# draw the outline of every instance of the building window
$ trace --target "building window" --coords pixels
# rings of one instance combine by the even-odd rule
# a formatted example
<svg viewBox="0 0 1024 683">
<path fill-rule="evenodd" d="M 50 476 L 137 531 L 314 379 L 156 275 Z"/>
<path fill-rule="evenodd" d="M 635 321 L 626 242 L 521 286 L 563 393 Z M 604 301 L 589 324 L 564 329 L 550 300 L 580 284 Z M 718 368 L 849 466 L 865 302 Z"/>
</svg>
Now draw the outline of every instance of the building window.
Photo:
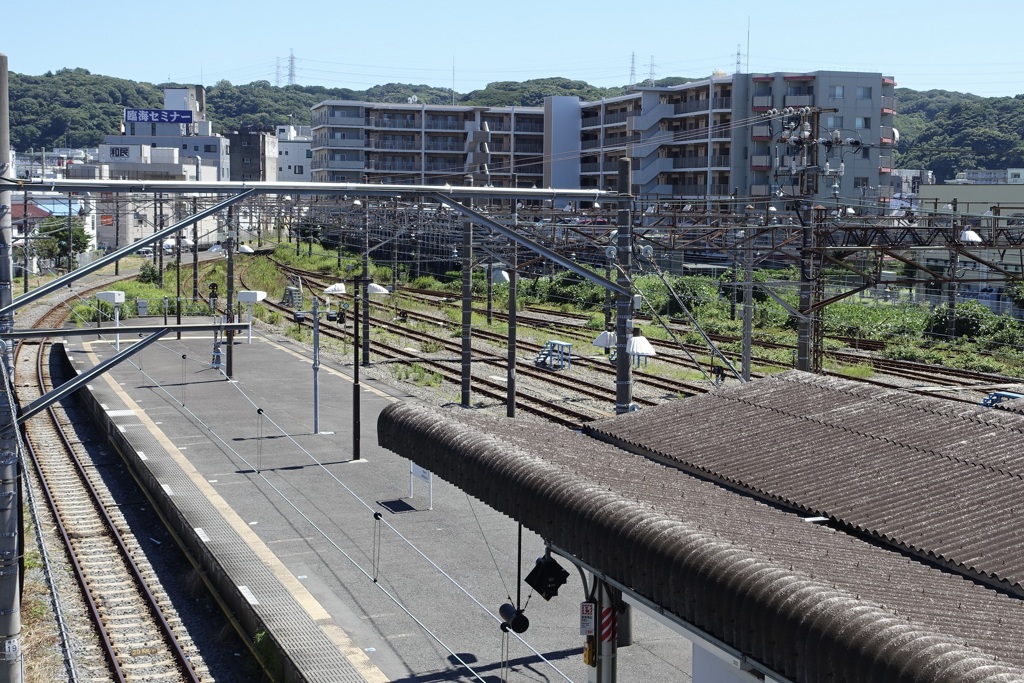
<svg viewBox="0 0 1024 683">
<path fill-rule="evenodd" d="M 281 150 L 279 150 L 279 156 L 283 155 L 285 153 Z"/>
<path fill-rule="evenodd" d="M 204 146 L 204 151 L 210 153 L 214 153 L 218 151 L 216 145 L 208 144 Z"/>
<path fill-rule="evenodd" d="M 306 151 L 306 155 L 305 155 L 307 159 L 312 159 L 313 157 L 312 149 L 307 149 Z"/>
<path fill-rule="evenodd" d="M 844 99 L 844 85 L 834 85 L 829 87 L 828 97 L 832 99 Z"/>
<path fill-rule="evenodd" d="M 182 149 L 187 151 L 187 143 L 182 145 Z"/>
<path fill-rule="evenodd" d="M 863 130 L 871 128 L 871 117 L 855 117 L 855 128 Z"/>
<path fill-rule="evenodd" d="M 290 165 L 287 166 L 288 170 L 292 170 L 292 166 Z"/>
<path fill-rule="evenodd" d="M 195 145 L 194 147 L 194 151 L 199 151 L 199 149 L 198 145 Z"/>
<path fill-rule="evenodd" d="M 825 127 L 829 129 L 843 129 L 844 123 L 843 116 L 837 115 L 826 115 L 825 120 Z"/>
<path fill-rule="evenodd" d="M 289 151 L 287 150 L 285 150 L 284 153 L 285 155 L 289 155 Z"/>
<path fill-rule="evenodd" d="M 870 159 L 870 148 L 868 147 L 863 147 L 861 150 L 861 158 L 866 159 Z"/>
<path fill-rule="evenodd" d="M 865 189 L 869 188 L 869 177 L 854 177 L 854 189 Z"/>
<path fill-rule="evenodd" d="M 156 131 L 156 123 L 151 123 L 151 134 L 152 136 L 156 136 L 157 132 Z"/>
<path fill-rule="evenodd" d="M 300 175 L 304 174 L 304 167 L 301 165 L 295 165 L 294 170 L 295 174 Z"/>
<path fill-rule="evenodd" d="M 244 164 L 251 163 L 251 158 L 247 157 L 243 157 L 242 159 L 242 163 Z"/>
<path fill-rule="evenodd" d="M 283 172 L 283 168 L 279 166 L 279 172 Z"/>
<path fill-rule="evenodd" d="M 856 99 L 872 99 L 872 87 L 864 86 L 858 86 L 856 89 Z"/>
</svg>

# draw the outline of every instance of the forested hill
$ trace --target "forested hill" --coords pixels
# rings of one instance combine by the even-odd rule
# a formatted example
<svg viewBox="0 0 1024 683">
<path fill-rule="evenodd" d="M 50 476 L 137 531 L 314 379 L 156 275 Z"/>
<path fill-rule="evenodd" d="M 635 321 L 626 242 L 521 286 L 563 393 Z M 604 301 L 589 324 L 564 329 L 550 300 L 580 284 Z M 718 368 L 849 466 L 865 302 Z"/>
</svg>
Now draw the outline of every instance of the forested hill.
<svg viewBox="0 0 1024 683">
<path fill-rule="evenodd" d="M 938 90 L 922 92 L 903 88 L 896 90 L 896 126 L 901 134 L 896 163 L 902 168 L 925 168 L 934 171 L 939 179 L 952 179 L 957 171 L 972 168 L 1024 167 L 1024 97 L 982 98 L 968 94 Z M 118 131 L 124 108 L 161 108 L 164 88 L 181 84 L 148 84 L 91 73 L 83 69 L 64 69 L 37 77 L 10 73 L 11 143 L 15 150 L 61 146 L 79 147 L 96 146 L 104 135 Z M 431 104 L 452 104 L 453 90 L 426 85 L 386 84 L 363 90 L 293 85 L 278 87 L 262 80 L 239 86 L 222 80 L 207 89 L 207 114 L 217 133 L 251 127 L 268 127 L 291 120 L 297 125 L 309 123 L 311 106 L 328 98 L 397 103 L 416 101 Z M 456 104 L 488 106 L 541 106 L 546 95 L 576 95 L 586 102 L 625 93 L 625 88 L 599 88 L 580 81 L 556 77 L 518 82 L 493 82 L 484 89 L 453 95 Z M 654 82 L 661 87 L 681 83 L 693 79 L 667 78 Z"/>
</svg>

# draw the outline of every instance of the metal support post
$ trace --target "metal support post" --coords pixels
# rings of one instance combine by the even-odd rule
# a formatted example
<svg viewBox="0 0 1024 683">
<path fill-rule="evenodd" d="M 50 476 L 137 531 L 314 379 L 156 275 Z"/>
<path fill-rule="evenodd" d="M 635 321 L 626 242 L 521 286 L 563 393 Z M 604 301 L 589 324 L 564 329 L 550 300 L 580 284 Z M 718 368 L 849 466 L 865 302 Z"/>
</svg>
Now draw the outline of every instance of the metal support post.
<svg viewBox="0 0 1024 683">
<path fill-rule="evenodd" d="M 491 326 L 492 322 L 493 287 L 493 263 L 490 259 L 487 264 L 486 273 L 486 321 L 488 326 Z"/>
<path fill-rule="evenodd" d="M 233 214 L 233 207 L 228 207 L 228 219 L 229 227 L 228 236 L 225 244 L 227 257 L 226 296 L 226 317 L 228 322 L 235 322 L 234 315 L 234 242 L 235 234 L 232 220 Z M 226 339 L 226 377 L 230 380 L 233 376 L 233 339 L 235 334 L 233 330 L 227 330 L 225 335 Z"/>
<path fill-rule="evenodd" d="M 749 381 L 751 376 L 752 348 L 753 288 L 753 246 L 756 233 L 752 227 L 748 227 L 745 234 L 746 240 L 743 262 L 744 266 L 742 323 L 742 376 L 745 381 Z"/>
<path fill-rule="evenodd" d="M 811 225 L 807 224 L 802 229 L 802 239 L 800 253 L 800 274 L 799 311 L 804 317 L 798 320 L 797 359 L 797 369 L 807 372 L 811 372 L 811 347 L 813 335 L 813 317 L 811 309 L 812 291 L 812 270 L 813 230 Z"/>
<path fill-rule="evenodd" d="M 159 288 L 164 289 L 164 255 L 162 242 L 154 244 L 154 257 L 159 259 L 158 267 L 159 281 Z M 156 193 L 157 231 L 164 229 L 163 204 L 161 194 Z"/>
<path fill-rule="evenodd" d="M 115 211 L 114 216 L 115 238 L 114 250 L 117 251 L 120 247 L 120 207 L 119 194 L 114 194 L 114 203 Z M 119 276 L 119 261 L 115 261 L 114 274 Z"/>
<path fill-rule="evenodd" d="M 628 413 L 635 408 L 632 399 L 632 382 L 630 358 L 626 352 L 627 341 L 632 332 L 632 308 L 631 259 L 632 255 L 631 214 L 632 201 L 631 188 L 631 161 L 629 157 L 619 158 L 618 168 L 617 251 L 618 273 L 616 282 L 623 291 L 616 292 L 616 414 Z"/>
<path fill-rule="evenodd" d="M 462 259 L 462 322 L 461 329 L 462 337 L 461 360 L 461 407 L 469 407 L 471 402 L 472 322 L 472 221 L 467 218 L 463 222 Z"/>
<path fill-rule="evenodd" d="M 353 317 L 353 435 L 353 460 L 360 460 L 360 432 L 361 428 L 360 421 L 360 380 L 359 376 L 360 354 L 359 330 L 360 324 L 359 320 L 360 314 L 360 285 L 363 284 L 362 278 L 354 278 L 354 285 L 353 300 L 354 304 Z"/>
<path fill-rule="evenodd" d="M 363 246 L 363 253 L 362 276 L 364 283 L 362 294 L 364 298 L 363 303 L 362 357 L 362 364 L 368 367 L 370 363 L 370 310 L 369 285 L 370 279 L 369 256 L 369 200 L 367 196 L 365 203 Z"/>
<path fill-rule="evenodd" d="M 596 636 L 597 644 L 597 665 L 593 668 L 588 667 L 588 683 L 614 683 L 617 679 L 617 648 L 619 604 L 621 600 L 619 592 L 600 579 L 595 579 L 596 583 L 595 587 L 597 632 Z"/>
<path fill-rule="evenodd" d="M 192 297 L 195 304 L 199 299 L 199 278 L 198 255 L 198 223 L 193 223 L 192 227 L 193 235 L 193 245 L 192 249 L 193 261 L 193 293 Z M 197 214 L 197 201 L 194 197 L 192 200 L 192 214 Z"/>
<path fill-rule="evenodd" d="M 29 193 L 26 187 L 23 193 L 23 292 L 27 294 L 29 287 Z M 12 261 L 12 280 L 13 278 L 13 259 Z M 115 268 L 115 275 L 117 273 Z"/>
<path fill-rule="evenodd" d="M 517 244 L 513 241 L 511 245 L 510 267 L 508 273 L 509 277 L 508 302 L 508 343 L 506 416 L 514 418 L 516 415 L 516 407 L 515 403 L 516 391 L 516 359 L 517 351 L 516 347 L 517 325 Z M 513 210 L 513 225 L 517 224 L 515 210 Z"/>
<path fill-rule="evenodd" d="M 320 367 L 319 322 L 319 298 L 314 294 L 312 304 L 313 328 L 313 341 L 312 348 L 313 360 L 312 364 L 313 378 L 313 434 L 320 434 L 319 423 L 319 399 L 318 372 Z"/>
</svg>

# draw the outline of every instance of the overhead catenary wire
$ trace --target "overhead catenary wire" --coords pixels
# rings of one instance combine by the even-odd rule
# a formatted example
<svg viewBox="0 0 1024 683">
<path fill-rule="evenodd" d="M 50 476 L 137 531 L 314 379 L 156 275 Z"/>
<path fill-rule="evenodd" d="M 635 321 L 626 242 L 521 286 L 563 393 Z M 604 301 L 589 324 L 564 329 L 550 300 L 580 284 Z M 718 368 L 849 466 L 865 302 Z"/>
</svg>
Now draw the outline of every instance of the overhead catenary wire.
<svg viewBox="0 0 1024 683">
<path fill-rule="evenodd" d="M 223 437 L 189 408 L 181 405 L 180 410 L 225 450 L 237 458 L 258 476 L 284 502 L 290 507 L 359 572 L 371 581 L 430 637 L 442 647 L 474 676 L 474 680 L 484 680 L 449 646 L 442 640 L 394 594 L 375 579 L 374 572 L 366 570 L 351 554 L 347 552 L 294 501 L 268 478 L 266 473 L 257 469 Z M 492 620 L 500 624 L 500 619 L 467 589 L 387 520 L 382 518 L 378 521 L 479 608 Z M 363 499 L 293 437 L 264 410 L 262 417 L 356 501 L 372 514 L 378 511 Z M 563 679 L 567 681 L 572 680 L 551 661 L 518 634 L 513 634 L 522 644 Z M 175 405 L 179 405 L 165 385 L 136 364 L 136 366 L 151 383 L 153 388 L 168 397 Z M 230 384 L 240 396 L 256 409 L 256 404 L 237 382 Z"/>
</svg>

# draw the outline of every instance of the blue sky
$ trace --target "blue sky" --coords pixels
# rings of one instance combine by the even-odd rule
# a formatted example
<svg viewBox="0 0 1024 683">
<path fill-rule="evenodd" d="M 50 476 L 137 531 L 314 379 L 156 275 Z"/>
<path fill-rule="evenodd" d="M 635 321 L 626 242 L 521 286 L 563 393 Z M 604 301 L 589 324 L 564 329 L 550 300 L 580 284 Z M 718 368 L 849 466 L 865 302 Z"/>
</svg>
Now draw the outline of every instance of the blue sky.
<svg viewBox="0 0 1024 683">
<path fill-rule="evenodd" d="M 237 85 L 259 79 L 287 84 L 289 53 L 294 52 L 297 84 L 360 89 L 389 82 L 420 83 L 467 92 L 494 81 L 563 76 L 601 86 L 627 85 L 634 60 L 636 80 L 672 76 L 703 77 L 717 70 L 735 72 L 738 52 L 742 72 L 838 70 L 882 72 L 895 78 L 899 86 L 920 90 L 945 89 L 996 97 L 1024 93 L 1024 52 L 1019 49 L 1024 6 L 1019 0 L 903 2 L 785 3 L 738 0 L 713 3 L 681 0 L 646 3 L 599 0 L 584 2 L 521 0 L 509 3 L 414 0 L 386 0 L 382 2 L 290 2 L 212 0 L 205 3 L 138 3 L 104 0 L 50 0 L 38 3 L 0 0 L 5 31 L 0 43 L 12 71 L 33 76 L 64 67 L 83 67 L 95 73 L 143 81 L 214 84 L 223 78 Z"/>
</svg>

